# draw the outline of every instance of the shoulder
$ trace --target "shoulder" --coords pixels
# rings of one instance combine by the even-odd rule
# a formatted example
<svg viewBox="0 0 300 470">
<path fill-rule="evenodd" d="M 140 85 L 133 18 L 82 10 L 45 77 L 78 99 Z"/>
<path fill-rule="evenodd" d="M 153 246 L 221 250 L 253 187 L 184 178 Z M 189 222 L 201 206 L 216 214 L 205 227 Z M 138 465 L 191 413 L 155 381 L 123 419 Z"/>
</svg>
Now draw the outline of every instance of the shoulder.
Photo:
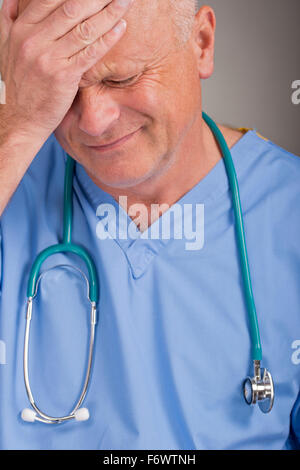
<svg viewBox="0 0 300 470">
<path fill-rule="evenodd" d="M 261 229 L 269 227 L 280 240 L 287 241 L 292 238 L 297 244 L 297 251 L 300 246 L 298 242 L 300 227 L 300 157 L 284 149 L 260 134 L 255 130 L 250 130 L 237 143 L 233 149 L 233 154 L 238 162 L 238 176 L 244 211 L 260 223 L 256 227 Z"/>
<path fill-rule="evenodd" d="M 222 125 L 218 125 L 221 131 L 224 136 L 228 146 L 231 149 L 242 140 L 248 140 L 251 147 L 256 149 L 258 153 L 262 151 L 267 151 L 278 157 L 280 157 L 288 163 L 293 160 L 297 167 L 300 161 L 300 157 L 284 149 L 270 140 L 267 136 L 264 136 L 256 129 L 242 127 L 238 128 L 233 128 L 226 126 Z M 246 137 L 246 139 L 242 138 Z"/>
<path fill-rule="evenodd" d="M 286 150 L 259 133 L 256 129 L 245 129 L 247 128 L 234 129 L 223 126 L 219 126 L 231 151 L 238 178 L 242 191 L 246 192 L 246 197 L 253 201 L 258 198 L 264 196 L 275 196 L 285 190 L 292 195 L 293 191 L 300 196 L 300 157 Z M 253 192 L 253 198 L 249 193 Z"/>
<path fill-rule="evenodd" d="M 276 144 L 269 139 L 263 136 L 255 130 L 252 130 L 247 133 L 248 138 L 247 143 L 252 157 L 252 161 L 255 167 L 262 172 L 262 176 L 265 186 L 271 186 L 274 190 L 274 182 L 278 188 L 288 185 L 290 188 L 293 183 L 295 184 L 295 189 L 300 190 L 300 157 L 292 153 Z"/>
<path fill-rule="evenodd" d="M 231 150 L 236 159 L 237 167 L 245 167 L 248 180 L 250 176 L 253 176 L 253 182 L 265 181 L 263 186 L 268 187 L 270 184 L 272 187 L 275 181 L 280 186 L 284 185 L 293 181 L 300 187 L 300 157 L 279 146 L 266 137 L 261 134 L 255 129 L 244 129 L 242 128 L 230 135 L 233 143 Z"/>
</svg>

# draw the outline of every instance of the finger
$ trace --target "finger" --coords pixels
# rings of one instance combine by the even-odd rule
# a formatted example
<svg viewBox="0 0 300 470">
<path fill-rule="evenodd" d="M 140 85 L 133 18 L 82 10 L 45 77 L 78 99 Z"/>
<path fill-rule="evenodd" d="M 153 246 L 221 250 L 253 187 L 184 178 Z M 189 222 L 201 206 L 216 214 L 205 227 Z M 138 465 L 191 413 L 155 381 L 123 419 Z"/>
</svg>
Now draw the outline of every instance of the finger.
<svg viewBox="0 0 300 470">
<path fill-rule="evenodd" d="M 1 10 L 5 18 L 12 23 L 15 21 L 18 15 L 18 4 L 19 0 L 3 0 L 2 6 Z"/>
<path fill-rule="evenodd" d="M 40 22 L 46 18 L 54 11 L 63 4 L 67 0 L 31 0 L 24 10 L 19 14 L 18 21 L 25 24 L 36 24 Z"/>
<path fill-rule="evenodd" d="M 109 4 L 118 1 L 116 0 L 90 0 L 80 4 L 80 0 L 68 0 L 63 4 L 51 15 L 43 21 L 43 31 L 47 31 L 47 39 L 52 40 L 57 40 L 65 35 L 85 20 L 107 8 Z"/>
<path fill-rule="evenodd" d="M 132 0 L 127 0 L 127 4 L 122 4 L 115 0 L 104 9 L 104 10 L 85 21 L 77 25 L 74 29 L 57 41 L 57 46 L 56 53 L 60 58 L 62 57 L 66 58 L 70 57 L 94 42 L 102 36 L 110 31 L 120 20 L 124 15 Z"/>
<path fill-rule="evenodd" d="M 0 38 L 1 42 L 4 42 L 7 38 L 12 25 L 16 19 L 18 15 L 18 0 L 4 0 L 2 6 L 0 10 Z"/>
<path fill-rule="evenodd" d="M 113 27 L 110 31 L 102 36 L 95 42 L 68 59 L 72 70 L 72 68 L 82 76 L 82 75 L 106 55 L 111 48 L 119 41 L 124 34 L 127 28 L 127 24 L 125 20 L 121 19 L 118 24 Z"/>
</svg>

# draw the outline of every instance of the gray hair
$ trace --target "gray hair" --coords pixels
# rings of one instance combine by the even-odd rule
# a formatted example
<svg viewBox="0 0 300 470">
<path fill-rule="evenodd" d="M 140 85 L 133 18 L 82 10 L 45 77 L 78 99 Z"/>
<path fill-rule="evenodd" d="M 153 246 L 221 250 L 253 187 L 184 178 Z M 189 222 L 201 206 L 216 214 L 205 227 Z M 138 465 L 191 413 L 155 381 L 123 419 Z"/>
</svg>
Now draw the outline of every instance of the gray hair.
<svg viewBox="0 0 300 470">
<path fill-rule="evenodd" d="M 199 0 L 169 0 L 170 5 L 173 10 L 171 14 L 172 19 L 175 30 L 176 38 L 180 44 L 187 42 L 190 36 L 194 22 L 195 13 L 197 12 L 198 8 Z"/>
</svg>

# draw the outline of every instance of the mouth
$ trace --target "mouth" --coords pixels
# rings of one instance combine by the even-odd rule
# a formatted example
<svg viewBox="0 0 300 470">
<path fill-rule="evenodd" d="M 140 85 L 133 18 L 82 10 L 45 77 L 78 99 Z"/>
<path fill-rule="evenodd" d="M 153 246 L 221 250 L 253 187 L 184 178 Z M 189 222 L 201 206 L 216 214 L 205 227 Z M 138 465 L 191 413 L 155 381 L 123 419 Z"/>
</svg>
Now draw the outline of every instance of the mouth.
<svg viewBox="0 0 300 470">
<path fill-rule="evenodd" d="M 138 133 L 141 129 L 140 127 L 139 129 L 138 129 L 132 133 L 125 136 L 109 144 L 98 146 L 88 146 L 89 149 L 91 149 L 95 150 L 99 152 L 104 152 L 110 150 L 112 150 L 121 146 L 130 139 Z"/>
</svg>

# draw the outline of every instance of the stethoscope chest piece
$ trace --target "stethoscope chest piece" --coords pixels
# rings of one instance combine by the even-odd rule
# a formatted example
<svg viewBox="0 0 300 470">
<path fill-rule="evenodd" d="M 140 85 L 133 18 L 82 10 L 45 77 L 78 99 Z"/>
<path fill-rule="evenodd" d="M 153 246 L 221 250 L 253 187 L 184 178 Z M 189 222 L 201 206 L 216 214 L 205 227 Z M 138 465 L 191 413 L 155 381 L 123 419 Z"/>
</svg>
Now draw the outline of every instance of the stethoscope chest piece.
<svg viewBox="0 0 300 470">
<path fill-rule="evenodd" d="M 264 413 L 269 413 L 273 407 L 274 399 L 274 386 L 272 377 L 269 371 L 266 369 L 261 370 L 260 365 L 260 361 L 254 361 L 254 378 L 248 377 L 245 379 L 243 388 L 244 392 L 244 397 L 248 405 L 253 405 L 257 403 L 260 409 Z"/>
</svg>

